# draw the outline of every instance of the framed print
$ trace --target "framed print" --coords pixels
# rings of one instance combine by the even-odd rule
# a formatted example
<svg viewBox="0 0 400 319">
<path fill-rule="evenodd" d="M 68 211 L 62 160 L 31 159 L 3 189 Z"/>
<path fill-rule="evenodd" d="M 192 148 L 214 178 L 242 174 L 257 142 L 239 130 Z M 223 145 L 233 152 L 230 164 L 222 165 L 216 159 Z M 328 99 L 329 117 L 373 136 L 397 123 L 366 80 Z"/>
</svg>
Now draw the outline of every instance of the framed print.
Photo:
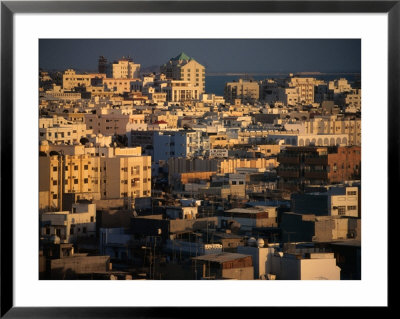
<svg viewBox="0 0 400 319">
<path fill-rule="evenodd" d="M 191 307 L 215 307 L 220 315 L 229 307 L 341 307 L 388 307 L 388 240 L 389 210 L 398 176 L 399 31 L 400 5 L 397 1 L 1 1 L 1 317 L 175 317 L 186 316 Z"/>
</svg>

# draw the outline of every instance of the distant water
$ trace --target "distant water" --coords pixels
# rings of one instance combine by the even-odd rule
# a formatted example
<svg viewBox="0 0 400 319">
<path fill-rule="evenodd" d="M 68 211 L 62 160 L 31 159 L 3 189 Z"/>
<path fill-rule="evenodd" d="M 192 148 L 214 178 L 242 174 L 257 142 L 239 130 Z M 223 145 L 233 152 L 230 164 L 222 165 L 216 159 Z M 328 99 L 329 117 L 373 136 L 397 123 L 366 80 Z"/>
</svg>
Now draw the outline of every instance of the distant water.
<svg viewBox="0 0 400 319">
<path fill-rule="evenodd" d="M 232 75 L 206 75 L 206 82 L 205 87 L 206 93 L 213 93 L 217 95 L 223 95 L 224 91 L 225 83 L 228 82 L 236 81 L 244 76 Z M 312 77 L 326 81 L 330 81 L 341 78 L 345 78 L 351 83 L 353 83 L 360 80 L 360 75 L 354 74 L 343 74 L 337 73 L 339 74 L 332 74 L 310 75 L 306 75 L 303 77 Z M 288 75 L 270 75 L 272 76 L 264 75 L 256 75 L 254 76 L 249 76 L 249 78 L 255 80 L 253 81 L 258 81 L 263 80 L 269 78 L 284 78 Z"/>
</svg>

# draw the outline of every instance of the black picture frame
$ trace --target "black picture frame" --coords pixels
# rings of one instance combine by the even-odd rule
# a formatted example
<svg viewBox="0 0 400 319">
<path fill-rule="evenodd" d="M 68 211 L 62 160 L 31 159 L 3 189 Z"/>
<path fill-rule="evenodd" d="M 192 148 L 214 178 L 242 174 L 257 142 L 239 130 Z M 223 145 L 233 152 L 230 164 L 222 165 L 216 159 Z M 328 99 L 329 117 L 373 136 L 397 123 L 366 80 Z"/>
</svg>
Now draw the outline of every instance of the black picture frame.
<svg viewBox="0 0 400 319">
<path fill-rule="evenodd" d="M 44 307 L 30 308 L 14 307 L 13 302 L 13 217 L 13 82 L 13 16 L 17 13 L 124 13 L 128 12 L 151 13 L 177 13 L 204 12 L 209 13 L 238 12 L 255 13 L 259 12 L 272 13 L 388 13 L 388 106 L 389 110 L 388 123 L 388 200 L 389 210 L 394 207 L 396 185 L 399 180 L 399 137 L 400 125 L 396 122 L 399 120 L 400 64 L 400 1 L 279 1 L 264 1 L 259 1 L 1 1 L 1 189 L 1 317 L 13 318 L 116 318 L 149 317 L 153 318 L 162 317 L 175 318 L 189 315 L 186 308 L 171 307 L 155 308 L 128 307 L 116 308 L 89 307 L 51 308 Z M 212 316 L 222 316 L 227 310 L 223 308 L 219 308 L 212 311 Z M 297 315 L 309 310 L 303 308 L 296 310 Z M 390 297 L 388 303 L 390 309 Z M 242 309 L 239 313 L 246 310 Z"/>
</svg>

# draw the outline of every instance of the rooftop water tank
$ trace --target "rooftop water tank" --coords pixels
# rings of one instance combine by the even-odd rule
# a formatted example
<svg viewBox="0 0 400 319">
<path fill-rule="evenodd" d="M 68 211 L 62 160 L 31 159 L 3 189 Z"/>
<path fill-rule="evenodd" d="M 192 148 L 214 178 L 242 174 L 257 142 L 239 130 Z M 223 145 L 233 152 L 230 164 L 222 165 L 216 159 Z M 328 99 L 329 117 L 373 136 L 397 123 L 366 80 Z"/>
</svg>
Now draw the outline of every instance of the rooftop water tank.
<svg viewBox="0 0 400 319">
<path fill-rule="evenodd" d="M 262 238 L 258 238 L 260 239 L 257 239 L 257 247 L 260 248 L 264 247 L 264 243 L 265 244 L 263 239 Z"/>
</svg>

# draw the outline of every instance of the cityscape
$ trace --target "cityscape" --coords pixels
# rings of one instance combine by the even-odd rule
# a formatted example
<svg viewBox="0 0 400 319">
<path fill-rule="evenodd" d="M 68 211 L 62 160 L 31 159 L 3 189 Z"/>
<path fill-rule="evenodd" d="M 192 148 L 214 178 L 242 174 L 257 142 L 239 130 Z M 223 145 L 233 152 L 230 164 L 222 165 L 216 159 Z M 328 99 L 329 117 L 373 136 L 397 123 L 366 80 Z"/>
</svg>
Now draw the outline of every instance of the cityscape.
<svg viewBox="0 0 400 319">
<path fill-rule="evenodd" d="M 361 280 L 361 55 L 360 40 L 175 40 L 47 40 L 39 40 L 39 279 L 46 280 Z M 64 45 L 74 49 L 66 53 Z"/>
</svg>

